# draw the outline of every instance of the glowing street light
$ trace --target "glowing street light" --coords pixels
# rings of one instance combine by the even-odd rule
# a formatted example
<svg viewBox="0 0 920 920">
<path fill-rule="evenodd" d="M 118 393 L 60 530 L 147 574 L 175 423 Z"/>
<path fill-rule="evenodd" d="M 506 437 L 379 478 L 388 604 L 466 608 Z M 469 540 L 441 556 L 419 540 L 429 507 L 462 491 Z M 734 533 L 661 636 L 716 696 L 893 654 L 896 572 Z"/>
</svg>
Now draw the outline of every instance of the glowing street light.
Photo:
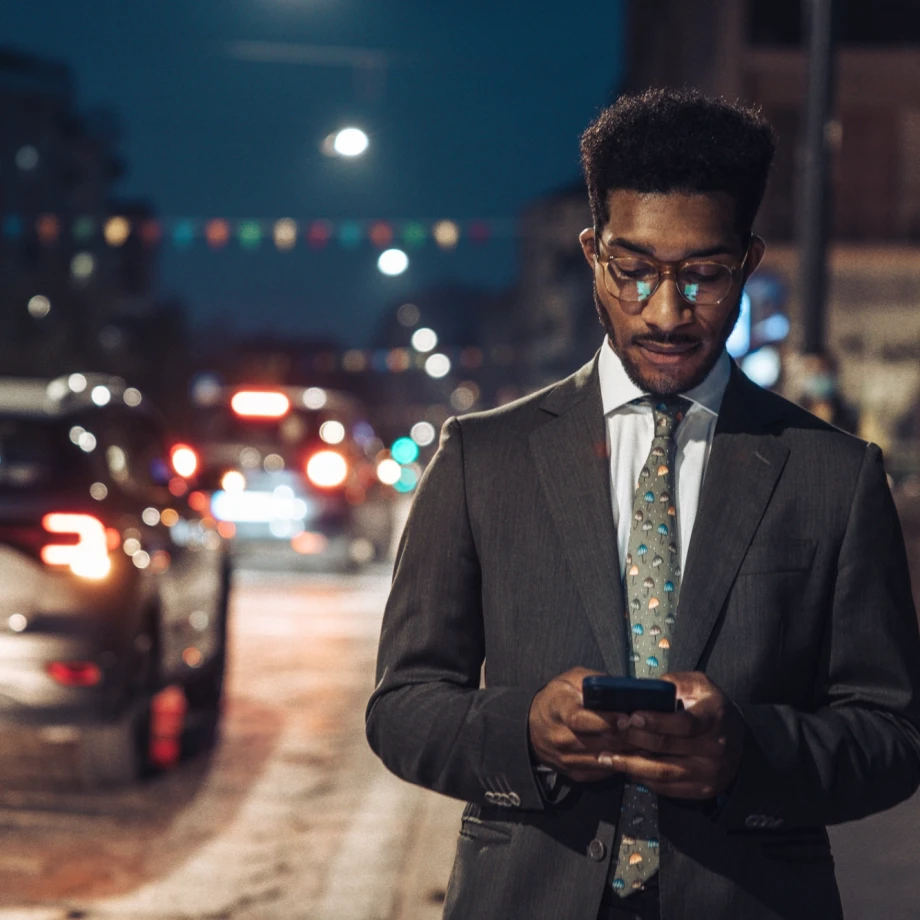
<svg viewBox="0 0 920 920">
<path fill-rule="evenodd" d="M 323 144 L 323 152 L 330 156 L 337 156 L 347 158 L 354 158 L 363 154 L 369 146 L 369 138 L 364 131 L 356 127 L 346 127 L 327 136 Z"/>
</svg>

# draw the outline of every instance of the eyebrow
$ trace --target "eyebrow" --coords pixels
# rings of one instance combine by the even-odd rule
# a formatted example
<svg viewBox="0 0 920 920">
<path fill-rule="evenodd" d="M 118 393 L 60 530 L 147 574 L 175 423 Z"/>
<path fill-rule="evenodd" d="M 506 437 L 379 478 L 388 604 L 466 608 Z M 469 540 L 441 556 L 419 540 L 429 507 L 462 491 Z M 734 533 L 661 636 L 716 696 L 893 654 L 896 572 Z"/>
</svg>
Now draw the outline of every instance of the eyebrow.
<svg viewBox="0 0 920 920">
<path fill-rule="evenodd" d="M 717 245 L 686 253 L 683 258 L 676 261 L 684 261 L 695 258 L 704 258 L 719 255 L 734 255 L 733 250 L 724 244 Z M 638 254 L 656 257 L 654 247 L 645 247 L 621 237 L 617 237 L 605 243 L 606 247 L 617 246 Z"/>
</svg>

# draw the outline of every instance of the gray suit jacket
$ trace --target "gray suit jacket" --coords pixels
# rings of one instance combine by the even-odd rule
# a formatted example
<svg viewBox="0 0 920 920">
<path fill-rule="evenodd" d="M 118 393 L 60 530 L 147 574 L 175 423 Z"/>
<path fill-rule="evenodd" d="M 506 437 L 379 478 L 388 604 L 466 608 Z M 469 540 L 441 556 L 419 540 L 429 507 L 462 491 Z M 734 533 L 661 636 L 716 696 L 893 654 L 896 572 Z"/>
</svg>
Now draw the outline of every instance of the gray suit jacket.
<svg viewBox="0 0 920 920">
<path fill-rule="evenodd" d="M 920 643 L 901 531 L 877 447 L 842 433 L 752 383 L 734 367 L 716 429 L 684 572 L 670 670 L 702 670 L 736 703 L 747 724 L 742 770 L 724 806 L 671 799 L 660 800 L 660 888 L 663 920 L 834 919 L 841 913 L 826 827 L 884 809 L 908 797 L 920 783 Z M 450 920 L 594 920 L 608 873 L 622 786 L 619 780 L 577 785 L 560 804 L 548 803 L 534 779 L 528 740 L 528 713 L 532 698 L 551 678 L 576 665 L 625 675 L 628 643 L 612 516 L 604 421 L 595 360 L 561 383 L 504 408 L 450 420 L 420 486 L 401 543 L 380 641 L 377 685 L 366 712 L 369 743 L 393 773 L 466 802 L 445 910 Z"/>
</svg>

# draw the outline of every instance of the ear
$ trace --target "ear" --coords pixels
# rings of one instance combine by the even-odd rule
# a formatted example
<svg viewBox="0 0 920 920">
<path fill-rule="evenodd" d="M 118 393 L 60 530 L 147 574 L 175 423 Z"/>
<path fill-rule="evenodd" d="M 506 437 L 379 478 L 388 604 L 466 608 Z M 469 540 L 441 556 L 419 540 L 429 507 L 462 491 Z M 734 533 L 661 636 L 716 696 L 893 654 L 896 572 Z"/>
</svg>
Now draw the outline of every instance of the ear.
<svg viewBox="0 0 920 920">
<path fill-rule="evenodd" d="M 578 238 L 587 262 L 593 269 L 596 264 L 595 232 L 593 228 L 586 228 L 580 233 Z"/>
<path fill-rule="evenodd" d="M 758 235 L 752 235 L 752 237 L 744 267 L 744 283 L 754 273 L 760 264 L 765 254 L 765 243 Z"/>
</svg>

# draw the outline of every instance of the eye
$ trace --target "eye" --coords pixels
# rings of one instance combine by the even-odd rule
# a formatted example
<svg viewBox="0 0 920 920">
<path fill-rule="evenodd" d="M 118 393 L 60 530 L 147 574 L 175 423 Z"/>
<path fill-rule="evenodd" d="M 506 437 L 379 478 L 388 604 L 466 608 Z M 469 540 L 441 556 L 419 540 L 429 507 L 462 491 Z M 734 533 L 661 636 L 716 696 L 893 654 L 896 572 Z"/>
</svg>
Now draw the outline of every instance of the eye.
<svg viewBox="0 0 920 920">
<path fill-rule="evenodd" d="M 682 282 L 690 284 L 703 284 L 712 282 L 725 276 L 728 271 L 727 267 L 716 264 L 696 264 L 685 266 L 680 273 L 680 277 Z"/>
<path fill-rule="evenodd" d="M 657 271 L 655 267 L 647 263 L 640 260 L 631 260 L 617 259 L 610 262 L 612 268 L 618 276 L 631 280 L 647 280 L 653 278 L 657 275 Z"/>
</svg>

